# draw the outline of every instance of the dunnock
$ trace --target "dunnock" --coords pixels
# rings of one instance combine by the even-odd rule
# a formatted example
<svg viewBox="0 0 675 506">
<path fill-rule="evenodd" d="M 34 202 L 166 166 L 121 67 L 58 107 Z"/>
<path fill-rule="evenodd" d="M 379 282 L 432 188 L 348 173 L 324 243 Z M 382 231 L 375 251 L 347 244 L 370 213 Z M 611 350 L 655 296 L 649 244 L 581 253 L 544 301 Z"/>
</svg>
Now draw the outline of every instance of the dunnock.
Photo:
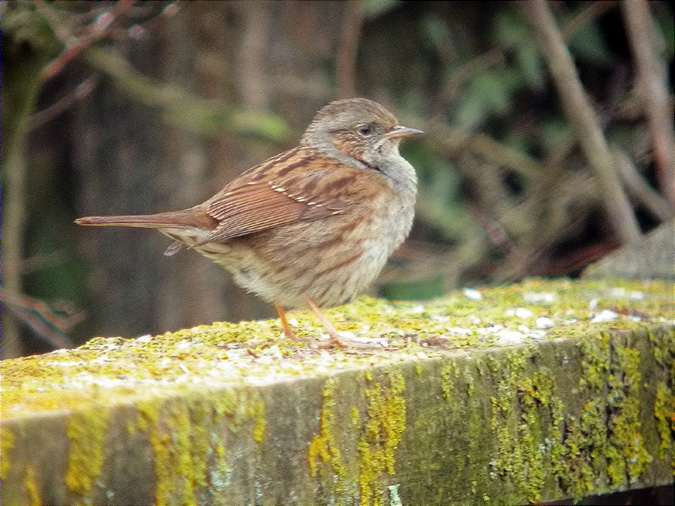
<svg viewBox="0 0 675 506">
<path fill-rule="evenodd" d="M 310 306 L 336 345 L 344 344 L 333 326 L 318 308 L 343 304 L 351 300 L 377 277 L 390 255 L 407 237 L 413 220 L 417 181 L 414 169 L 399 153 L 399 141 L 422 131 L 401 126 L 390 112 L 376 102 L 361 98 L 333 101 L 318 112 L 302 137 L 299 145 L 247 170 L 206 201 L 188 209 L 149 215 L 86 217 L 75 220 L 78 225 L 155 228 L 175 241 L 164 254 L 172 255 L 186 245 L 212 260 L 231 272 L 236 283 L 275 305 L 285 334 L 292 338 L 283 307 Z"/>
</svg>

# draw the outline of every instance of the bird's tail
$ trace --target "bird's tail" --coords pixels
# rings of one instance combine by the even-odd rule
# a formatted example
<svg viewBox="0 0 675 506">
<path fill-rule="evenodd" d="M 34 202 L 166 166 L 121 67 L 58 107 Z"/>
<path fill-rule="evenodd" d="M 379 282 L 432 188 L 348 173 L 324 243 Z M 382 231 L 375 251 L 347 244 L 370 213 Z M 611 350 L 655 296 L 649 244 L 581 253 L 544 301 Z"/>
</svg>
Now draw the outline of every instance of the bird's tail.
<svg viewBox="0 0 675 506">
<path fill-rule="evenodd" d="M 197 228 L 209 230 L 214 228 L 217 225 L 216 221 L 204 213 L 196 211 L 195 209 L 188 209 L 184 210 L 145 215 L 96 216 L 77 218 L 74 223 L 83 226 L 112 227 L 128 227 L 158 229 L 167 228 Z"/>
</svg>

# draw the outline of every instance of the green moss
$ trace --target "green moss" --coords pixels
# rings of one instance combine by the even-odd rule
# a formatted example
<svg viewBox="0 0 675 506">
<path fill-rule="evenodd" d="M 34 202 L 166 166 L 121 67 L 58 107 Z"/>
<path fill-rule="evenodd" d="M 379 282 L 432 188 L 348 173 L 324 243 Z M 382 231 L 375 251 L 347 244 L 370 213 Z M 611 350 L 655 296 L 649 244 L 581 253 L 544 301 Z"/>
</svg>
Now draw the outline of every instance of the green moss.
<svg viewBox="0 0 675 506">
<path fill-rule="evenodd" d="M 382 492 L 376 487 L 385 472 L 390 475 L 395 475 L 396 450 L 406 429 L 406 419 L 405 380 L 400 372 L 392 372 L 388 375 L 388 385 L 376 383 L 366 389 L 365 394 L 367 401 L 367 416 L 364 428 L 357 445 L 359 456 L 359 504 L 366 506 L 370 505 L 377 506 L 382 504 Z"/>
<path fill-rule="evenodd" d="M 556 470 L 556 476 L 560 481 L 561 487 L 570 496 L 578 500 L 594 490 L 595 478 L 594 470 L 589 458 L 589 443 L 587 439 L 588 434 L 584 430 L 578 420 L 574 417 L 568 417 L 566 424 L 566 433 L 564 439 L 563 449 L 559 457 L 563 458 Z"/>
<path fill-rule="evenodd" d="M 559 411 L 554 418 L 550 416 L 553 409 L 562 410 L 561 401 L 554 397 L 552 378 L 547 370 L 539 370 L 531 374 L 529 365 L 534 356 L 532 350 L 524 349 L 512 352 L 508 356 L 508 367 L 493 368 L 499 378 L 496 388 L 496 394 L 491 399 L 492 410 L 491 425 L 496 435 L 497 453 L 493 462 L 495 471 L 509 481 L 515 494 L 520 497 L 524 496 L 531 502 L 539 501 L 552 462 L 540 446 L 542 440 L 560 435 Z M 556 421 L 552 429 L 552 420 Z"/>
<path fill-rule="evenodd" d="M 253 377 L 267 377 L 277 374 L 302 376 L 316 372 L 321 365 L 307 358 L 307 343 L 279 338 L 278 323 L 274 321 L 233 323 L 219 322 L 155 336 L 143 342 L 120 338 L 96 338 L 77 350 L 0 362 L 0 372 L 3 376 L 5 390 L 0 401 L 0 408 L 11 417 L 29 413 L 75 410 L 89 406 L 91 401 L 91 388 L 73 389 L 67 384 L 79 375 L 99 379 L 119 386 L 106 388 L 106 402 L 129 401 L 153 389 L 160 389 L 166 395 L 170 389 L 179 394 L 189 388 L 190 382 L 173 384 L 171 380 L 180 374 L 204 377 L 203 372 L 211 372 L 215 384 L 221 372 L 234 372 L 232 381 Z M 576 325 L 557 325 L 546 332 L 546 338 L 583 338 L 592 330 L 616 328 L 618 322 L 588 323 L 592 314 L 603 309 L 620 309 L 616 300 L 607 296 L 609 289 L 643 293 L 642 299 L 631 300 L 629 310 L 648 317 L 664 314 L 671 308 L 672 286 L 664 282 L 633 282 L 620 280 L 583 282 L 530 280 L 520 284 L 483 291 L 483 301 L 472 301 L 459 292 L 440 299 L 424 302 L 421 313 L 419 303 L 399 302 L 395 303 L 364 297 L 350 305 L 330 310 L 329 315 L 340 329 L 375 338 L 388 337 L 396 349 L 390 356 L 392 361 L 411 356 L 420 351 L 432 355 L 442 354 L 443 348 L 435 344 L 422 349 L 417 343 L 437 343 L 439 336 L 450 336 L 448 342 L 453 348 L 486 349 L 495 345 L 499 340 L 492 334 L 479 335 L 476 331 L 497 324 L 513 329 L 539 316 L 576 319 Z M 296 361 L 301 365 L 294 374 L 280 369 L 274 363 L 258 361 L 254 358 L 275 345 L 284 358 Z M 318 324 L 307 312 L 294 312 L 292 316 L 298 320 L 297 335 L 314 338 L 321 332 Z M 527 294 L 543 290 L 556 296 L 550 304 L 531 303 L 526 300 Z M 347 367 L 366 367 L 369 363 L 368 354 L 350 354 Z M 535 315 L 527 320 L 517 320 L 507 312 L 514 307 L 525 307 Z M 252 352 L 248 360 L 231 361 L 231 354 L 245 347 Z M 627 330 L 639 329 L 642 324 L 621 316 L 620 327 Z M 212 369 L 213 363 L 232 362 L 232 369 Z M 590 299 L 598 300 L 596 310 L 589 310 Z M 453 333 L 454 327 L 467 330 L 460 335 Z"/>
<path fill-rule="evenodd" d="M 641 397 L 640 350 L 610 343 L 609 335 L 601 334 L 580 340 L 579 347 L 582 355 L 579 391 L 590 397 L 578 414 L 567 412 L 559 393 L 555 391 L 554 377 L 546 368 L 534 367 L 538 357 L 526 349 L 509 353 L 506 368 L 503 362 L 488 360 L 487 367 L 495 377 L 495 392 L 491 397 L 491 426 L 494 432 L 497 452 L 492 463 L 493 469 L 511 485 L 515 497 L 524 497 L 533 502 L 538 501 L 553 476 L 564 494 L 579 498 L 597 490 L 605 475 L 611 487 L 637 482 L 649 468 L 652 458 L 647 450 L 642 432 L 640 407 Z M 547 446 L 542 447 L 542 441 L 548 441 Z"/>
<path fill-rule="evenodd" d="M 0 427 L 0 479 L 4 480 L 8 477 L 10 469 L 10 461 L 9 454 L 14 447 L 15 441 L 14 433 L 8 428 Z"/>
<path fill-rule="evenodd" d="M 659 451 L 658 455 L 661 460 L 666 459 L 669 454 L 672 444 L 672 431 L 675 430 L 675 398 L 665 382 L 659 382 L 657 386 L 654 411 L 654 415 L 657 421 L 657 428 L 660 440 Z"/>
<path fill-rule="evenodd" d="M 613 362 L 609 377 L 610 394 L 608 398 L 608 404 L 612 412 L 609 421 L 609 431 L 608 466 L 607 470 L 611 484 L 617 485 L 625 482 L 627 477 L 629 483 L 635 482 L 645 471 L 652 459 L 645 447 L 641 424 L 640 399 L 641 376 L 640 371 L 640 350 L 619 346 L 615 351 L 617 360 Z"/>
<path fill-rule="evenodd" d="M 68 465 L 65 476 L 65 481 L 68 489 L 82 496 L 87 496 L 91 491 L 102 470 L 105 457 L 106 438 L 109 419 L 109 410 L 102 408 L 75 413 L 69 418 L 67 429 L 67 435 L 69 442 Z"/>
<path fill-rule="evenodd" d="M 443 366 L 441 370 L 441 383 L 442 397 L 446 400 L 450 400 L 454 395 L 454 382 L 457 378 L 459 373 L 456 364 L 453 362 L 449 362 Z"/>
</svg>

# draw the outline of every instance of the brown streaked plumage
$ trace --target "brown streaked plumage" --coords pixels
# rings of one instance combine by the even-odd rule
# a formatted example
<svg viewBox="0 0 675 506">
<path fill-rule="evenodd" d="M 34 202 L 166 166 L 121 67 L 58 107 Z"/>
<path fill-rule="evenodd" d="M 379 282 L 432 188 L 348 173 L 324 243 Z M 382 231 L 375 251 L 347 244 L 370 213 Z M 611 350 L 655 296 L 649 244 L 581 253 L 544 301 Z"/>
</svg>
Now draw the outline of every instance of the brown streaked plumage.
<svg viewBox="0 0 675 506">
<path fill-rule="evenodd" d="M 292 335 L 285 318 L 284 306 L 308 306 L 315 312 L 335 343 L 341 342 L 335 330 L 318 308 L 347 303 L 376 278 L 393 250 L 406 238 L 412 223 L 416 190 L 416 177 L 413 167 L 397 152 L 400 140 L 421 131 L 399 126 L 394 116 L 376 102 L 359 98 L 332 102 L 319 111 L 303 135 L 299 146 L 270 158 L 242 173 L 211 198 L 189 209 L 141 216 L 84 217 L 75 221 L 79 225 L 154 228 L 175 240 L 165 254 L 172 255 L 186 245 L 216 262 L 230 272 L 237 283 L 276 306 L 285 335 Z"/>
</svg>

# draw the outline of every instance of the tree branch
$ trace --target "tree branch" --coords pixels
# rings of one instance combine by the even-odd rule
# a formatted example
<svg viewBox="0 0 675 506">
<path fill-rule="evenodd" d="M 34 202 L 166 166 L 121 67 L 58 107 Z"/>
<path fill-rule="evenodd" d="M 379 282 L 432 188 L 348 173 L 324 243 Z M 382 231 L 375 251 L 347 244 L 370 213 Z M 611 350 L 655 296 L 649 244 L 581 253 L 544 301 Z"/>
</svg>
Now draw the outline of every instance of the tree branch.
<svg viewBox="0 0 675 506">
<path fill-rule="evenodd" d="M 114 7 L 99 17 L 96 22 L 89 26 L 85 34 L 78 38 L 74 37 L 70 35 L 66 36 L 67 30 L 54 31 L 61 40 L 65 46 L 61 54 L 44 68 L 41 74 L 41 80 L 47 81 L 59 74 L 72 61 L 81 55 L 86 49 L 90 47 L 98 41 L 108 36 L 117 18 L 127 12 L 133 6 L 134 0 L 119 0 Z M 56 18 L 46 6 L 44 0 L 36 0 L 36 5 L 46 18 L 49 18 L 53 27 Z"/>
<path fill-rule="evenodd" d="M 346 98 L 355 96 L 356 90 L 356 83 L 355 70 L 361 29 L 363 21 L 363 15 L 361 9 L 360 1 L 356 0 L 350 0 L 345 3 L 345 12 L 343 16 L 342 27 L 340 38 L 336 64 L 337 95 L 342 98 Z"/>
<path fill-rule="evenodd" d="M 614 148 L 613 152 L 616 159 L 620 174 L 629 193 L 642 203 L 653 215 L 663 222 L 669 220 L 673 215 L 673 211 L 669 202 L 653 189 L 649 185 L 640 174 L 631 159 L 625 152 L 618 148 Z"/>
<path fill-rule="evenodd" d="M 96 88 L 98 81 L 97 76 L 91 76 L 79 84 L 75 89 L 68 93 L 46 108 L 32 114 L 29 119 L 29 129 L 33 130 L 54 119 L 63 113 L 75 104 L 90 95 L 92 91 Z"/>
<path fill-rule="evenodd" d="M 614 167 L 615 163 L 590 100 L 583 89 L 574 64 L 553 16 L 545 0 L 531 0 L 525 10 L 541 43 L 541 50 L 550 70 L 555 85 L 560 96 L 565 114 L 575 130 L 583 152 L 589 162 L 599 186 L 606 212 L 615 232 L 622 243 L 634 242 L 640 238 L 640 230 L 627 197 L 624 192 L 617 172 Z"/>
<path fill-rule="evenodd" d="M 673 130 L 672 112 L 668 93 L 666 67 L 658 56 L 659 50 L 657 42 L 658 33 L 650 14 L 648 3 L 643 0 L 627 0 L 622 3 L 625 22 L 627 26 L 629 38 L 637 69 L 639 91 L 645 108 L 654 147 L 654 155 L 660 188 L 672 206 L 675 206 L 675 154 L 675 137 Z"/>
<path fill-rule="evenodd" d="M 118 51 L 112 48 L 102 48 L 86 44 L 78 54 L 91 66 L 111 78 L 118 89 L 137 101 L 148 106 L 160 109 L 165 120 L 172 125 L 206 136 L 214 136 L 226 129 L 238 134 L 247 133 L 262 136 L 272 141 L 283 142 L 288 135 L 288 128 L 285 122 L 276 115 L 257 112 L 239 111 L 220 101 L 203 99 L 195 96 L 179 86 L 154 80 L 136 71 Z M 78 46 L 67 22 L 48 4 L 40 2 L 41 7 L 39 12 L 49 25 L 57 39 L 66 46 L 73 45 Z"/>
<path fill-rule="evenodd" d="M 27 172 L 26 155 L 27 136 L 29 131 L 29 117 L 35 106 L 40 89 L 40 71 L 43 67 L 44 57 L 34 55 L 26 58 L 26 67 L 19 72 L 16 68 L 8 71 L 3 88 L 3 98 L 8 110 L 3 165 L 5 180 L 4 194 L 6 199 L 4 207 L 2 235 L 2 254 L 4 291 L 10 295 L 19 295 L 22 290 L 22 266 L 25 223 L 26 219 L 26 176 Z M 16 357 L 22 355 L 22 349 L 18 323 L 11 314 L 6 313 L 3 318 L 4 349 L 3 353 L 5 357 Z M 8 96 L 12 101 L 8 103 Z"/>
</svg>

